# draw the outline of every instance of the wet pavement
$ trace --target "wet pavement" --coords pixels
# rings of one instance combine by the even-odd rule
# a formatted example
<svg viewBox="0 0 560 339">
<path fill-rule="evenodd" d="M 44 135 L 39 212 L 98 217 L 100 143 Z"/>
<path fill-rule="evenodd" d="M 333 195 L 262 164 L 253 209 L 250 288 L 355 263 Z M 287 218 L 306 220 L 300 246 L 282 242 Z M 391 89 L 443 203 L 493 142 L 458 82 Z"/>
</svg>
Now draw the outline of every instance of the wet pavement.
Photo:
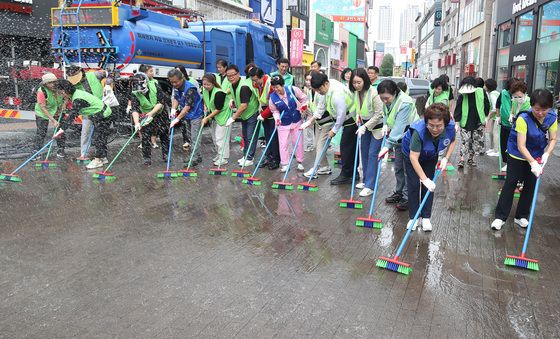
<svg viewBox="0 0 560 339">
<path fill-rule="evenodd" d="M 370 198 L 364 199 L 364 210 L 339 209 L 338 200 L 348 198 L 350 186 L 330 187 L 328 177 L 319 177 L 319 192 L 280 191 L 269 188 L 272 182 L 282 178 L 280 171 L 260 170 L 263 187 L 243 186 L 239 178 L 208 176 L 211 153 L 209 135 L 205 132 L 203 151 L 205 162 L 198 168 L 199 178 L 183 178 L 166 181 L 154 178 L 165 166 L 157 160 L 150 168 L 143 167 L 136 140 L 113 168 L 118 180 L 110 183 L 96 183 L 89 172 L 69 160 L 59 161 L 60 167 L 40 172 L 29 166 L 21 171 L 22 183 L 0 183 L 0 300 L 0 337 L 122 337 L 126 338 L 183 337 L 392 337 L 471 338 L 560 337 L 560 305 L 559 272 L 560 173 L 552 170 L 546 171 L 541 188 L 528 256 L 540 260 L 539 273 L 503 266 L 505 254 L 519 254 L 525 232 L 509 220 L 499 233 L 489 228 L 501 183 L 490 179 L 498 158 L 481 157 L 483 162 L 478 168 L 446 173 L 437 184 L 431 233 L 415 230 L 401 258 L 415 269 L 409 277 L 375 267 L 376 258 L 393 254 L 404 234 L 407 215 L 384 203 L 384 197 L 391 193 L 394 183 L 391 163 L 383 166 L 376 210 L 385 224 L 382 230 L 356 228 L 354 218 L 367 215 Z M 15 168 L 17 160 L 0 161 L 0 170 Z M 294 168 L 289 177 L 294 183 L 304 179 Z M 232 162 L 239 158 L 239 144 L 232 144 Z M 120 139 L 110 146 L 110 157 L 116 154 Z M 560 161 L 555 155 L 547 167 L 558 168 Z M 181 154 L 179 138 L 175 138 L 174 154 Z M 306 153 L 306 166 L 312 161 L 311 153 Z M 159 150 L 153 152 L 153 159 L 159 159 Z"/>
</svg>

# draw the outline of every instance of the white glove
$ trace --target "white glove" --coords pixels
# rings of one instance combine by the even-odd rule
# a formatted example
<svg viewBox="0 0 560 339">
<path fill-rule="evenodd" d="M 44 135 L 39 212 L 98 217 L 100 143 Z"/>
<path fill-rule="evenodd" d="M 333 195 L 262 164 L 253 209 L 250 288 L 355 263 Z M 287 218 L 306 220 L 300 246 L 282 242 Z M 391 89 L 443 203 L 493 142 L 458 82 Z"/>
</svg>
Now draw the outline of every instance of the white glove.
<svg viewBox="0 0 560 339">
<path fill-rule="evenodd" d="M 366 133 L 367 129 L 365 125 L 360 126 L 357 130 L 356 133 L 356 134 L 362 136 Z"/>
<path fill-rule="evenodd" d="M 64 132 L 64 130 L 60 129 L 59 129 L 56 134 L 53 135 L 52 139 L 56 139 L 60 137 Z"/>
<path fill-rule="evenodd" d="M 379 154 L 378 155 L 378 159 L 382 159 L 389 151 L 389 148 L 387 147 L 382 147 L 380 150 Z"/>
<path fill-rule="evenodd" d="M 180 120 L 176 118 L 175 118 L 171 121 L 170 126 L 170 128 L 174 128 L 179 122 Z"/>
<path fill-rule="evenodd" d="M 514 119 L 514 116 L 510 114 L 509 118 L 508 119 L 510 124 L 512 124 Z"/>
<path fill-rule="evenodd" d="M 388 130 L 388 125 L 384 124 L 382 128 L 382 135 L 385 136 L 387 135 L 389 128 Z"/>
<path fill-rule="evenodd" d="M 530 164 L 531 168 L 531 172 L 537 177 L 539 177 L 542 173 L 542 166 L 535 161 Z"/>
<path fill-rule="evenodd" d="M 460 125 L 457 123 L 455 123 L 455 131 L 457 134 L 460 130 Z"/>
<path fill-rule="evenodd" d="M 177 110 L 175 109 L 171 109 L 170 114 L 169 112 L 169 116 L 172 120 L 173 119 L 177 116 L 176 115 Z"/>
<path fill-rule="evenodd" d="M 545 166 L 548 160 L 549 156 L 549 154 L 545 152 L 542 156 L 541 158 L 542 166 L 543 167 Z"/>
<path fill-rule="evenodd" d="M 130 112 L 132 108 L 130 105 L 126 107 L 126 113 L 127 115 L 131 113 Z"/>
<path fill-rule="evenodd" d="M 424 186 L 431 192 L 433 192 L 435 189 L 436 185 L 431 179 L 427 178 L 426 179 L 421 181 Z"/>
<path fill-rule="evenodd" d="M 135 124 L 135 130 L 138 131 L 141 129 L 141 125 L 138 123 L 139 124 Z"/>
<path fill-rule="evenodd" d="M 227 127 L 231 125 L 235 122 L 235 119 L 234 119 L 230 117 L 227 121 L 225 125 Z"/>
<path fill-rule="evenodd" d="M 440 162 L 439 167 L 439 168 L 441 171 L 445 171 L 447 169 L 447 165 L 448 161 L 446 157 L 443 157 Z"/>
<path fill-rule="evenodd" d="M 307 128 L 311 125 L 311 121 L 307 121 L 303 123 L 302 123 L 299 129 L 302 130 L 306 129 Z"/>
<path fill-rule="evenodd" d="M 266 119 L 261 115 L 259 114 L 257 118 L 257 120 L 261 121 L 262 122 Z"/>
<path fill-rule="evenodd" d="M 147 115 L 145 119 L 142 122 L 142 126 L 145 126 L 149 124 L 153 121 L 153 117 L 148 115 Z"/>
</svg>

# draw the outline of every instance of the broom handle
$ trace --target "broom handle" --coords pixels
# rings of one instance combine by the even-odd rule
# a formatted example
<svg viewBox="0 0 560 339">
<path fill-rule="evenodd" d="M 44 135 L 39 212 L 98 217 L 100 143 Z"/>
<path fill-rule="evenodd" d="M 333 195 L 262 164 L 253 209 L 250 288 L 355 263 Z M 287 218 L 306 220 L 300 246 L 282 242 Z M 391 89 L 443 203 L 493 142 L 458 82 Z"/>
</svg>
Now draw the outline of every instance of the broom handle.
<svg viewBox="0 0 560 339">
<path fill-rule="evenodd" d="M 377 194 L 379 180 L 381 169 L 381 165 L 383 158 L 379 158 L 381 159 L 377 159 L 378 164 L 377 165 L 377 169 L 376 176 L 373 193 L 369 211 L 368 215 L 369 215 L 370 218 L 373 213 L 374 206 L 376 198 L 376 192 Z M 382 141 L 381 147 L 382 149 L 385 144 L 385 138 L 386 140 L 385 136 Z M 365 172 L 364 175 L 365 177 Z"/>
<path fill-rule="evenodd" d="M 395 257 L 399 257 L 413 229 L 413 225 L 415 224 L 418 219 L 425 204 L 426 203 L 431 192 L 428 190 L 421 203 L 411 223 L 410 227 L 407 231 L 395 255 Z M 442 171 L 439 169 L 437 170 L 436 170 L 435 174 L 432 180 L 433 180 L 434 184 Z M 421 194 L 422 187 L 420 187 L 420 192 Z"/>
<path fill-rule="evenodd" d="M 127 141 L 121 148 L 117 154 L 103 172 L 104 173 L 106 173 L 109 169 L 115 162 L 124 150 L 135 136 L 138 132 L 140 130 L 135 129 L 135 130 L 132 135 L 131 135 Z"/>
<path fill-rule="evenodd" d="M 201 119 L 200 126 L 196 140 L 191 153 L 187 167 L 187 169 L 190 169 L 195 152 L 196 153 L 198 147 L 200 136 L 201 138 L 202 131 L 204 126 L 202 124 L 202 118 L 203 120 L 206 116 L 204 115 Z"/>
<path fill-rule="evenodd" d="M 358 164 L 357 165 L 358 158 L 359 148 L 361 141 L 361 135 L 358 134 L 357 137 L 356 152 L 355 150 L 354 164 L 352 182 L 350 200 L 353 200 L 355 187 L 355 182 Z M 358 118 L 358 129 L 361 125 L 361 121 L 359 117 Z"/>
<path fill-rule="evenodd" d="M 521 256 L 524 256 L 526 252 L 528 244 L 529 238 L 531 232 L 534 215 L 537 199 L 538 192 L 540 184 L 541 176 L 539 176 L 536 181 L 531 208 L 530 212 L 529 221 L 523 245 L 522 252 Z"/>
<path fill-rule="evenodd" d="M 291 164 L 293 161 L 296 151 L 298 145 L 302 135 L 303 130 L 299 130 L 298 136 L 288 164 L 288 167 L 283 178 L 282 182 L 285 182 L 289 173 Z"/>
<path fill-rule="evenodd" d="M 317 162 L 315 163 L 311 176 L 309 177 L 308 184 L 310 184 L 312 180 L 316 173 L 318 166 L 323 158 L 329 145 L 331 139 L 330 137 L 326 137 L 328 138 L 326 139 L 322 150 L 319 158 Z"/>
<path fill-rule="evenodd" d="M 260 165 L 264 159 L 265 156 L 268 149 L 271 144 L 274 137 L 277 132 L 277 127 L 275 124 L 275 127 L 267 144 L 251 176 L 254 177 L 260 167 Z M 285 111 L 282 111 L 281 115 L 280 116 L 280 120 L 283 116 Z"/>
<path fill-rule="evenodd" d="M 256 124 L 250 141 L 249 146 L 246 150 L 244 147 L 245 154 L 246 153 L 243 158 L 244 159 L 242 163 L 241 170 L 242 170 L 245 168 L 246 158 L 252 146 L 256 135 L 259 129 L 261 122 L 261 121 L 257 119 L 257 123 Z"/>
<path fill-rule="evenodd" d="M 45 161 L 48 161 L 48 159 L 50 155 L 53 143 L 52 142 L 49 146 L 46 157 L 45 156 Z M 61 119 L 63 115 L 62 112 L 60 112 L 58 120 L 57 121 L 59 125 L 61 120 Z M 59 126 L 56 126 L 53 133 L 53 137 L 57 133 Z"/>
<path fill-rule="evenodd" d="M 169 143 L 168 151 L 166 168 L 166 172 L 168 172 L 169 171 L 170 163 L 172 152 L 172 145 L 174 133 L 174 127 L 172 127 L 170 132 Z"/>
<path fill-rule="evenodd" d="M 29 162 L 43 151 L 53 143 L 55 139 L 51 139 L 49 142 L 44 145 L 44 146 L 31 156 L 25 161 L 17 168 L 11 173 L 9 174 L 12 175 L 13 175 L 23 168 Z"/>
</svg>

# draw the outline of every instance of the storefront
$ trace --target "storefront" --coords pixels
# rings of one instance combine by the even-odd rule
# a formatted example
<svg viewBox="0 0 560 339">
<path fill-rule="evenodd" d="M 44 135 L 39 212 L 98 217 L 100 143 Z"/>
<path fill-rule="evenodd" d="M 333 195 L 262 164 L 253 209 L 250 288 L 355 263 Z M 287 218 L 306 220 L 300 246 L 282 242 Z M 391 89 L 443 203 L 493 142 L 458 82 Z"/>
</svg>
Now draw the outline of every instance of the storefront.
<svg viewBox="0 0 560 339">
<path fill-rule="evenodd" d="M 497 35 L 496 54 L 494 75 L 501 89 L 506 81 L 509 77 L 516 77 L 525 81 L 530 89 L 545 88 L 558 95 L 560 84 L 559 64 L 560 60 L 560 0 L 498 0 L 497 7 L 511 9 L 498 12 L 496 31 Z"/>
<path fill-rule="evenodd" d="M 334 24 L 331 20 L 320 15 L 316 13 L 315 25 L 316 23 L 315 32 L 315 38 L 314 51 L 315 59 L 321 63 L 327 74 L 329 74 L 330 70 L 330 58 L 329 54 L 330 46 L 333 42 L 334 38 Z"/>
</svg>

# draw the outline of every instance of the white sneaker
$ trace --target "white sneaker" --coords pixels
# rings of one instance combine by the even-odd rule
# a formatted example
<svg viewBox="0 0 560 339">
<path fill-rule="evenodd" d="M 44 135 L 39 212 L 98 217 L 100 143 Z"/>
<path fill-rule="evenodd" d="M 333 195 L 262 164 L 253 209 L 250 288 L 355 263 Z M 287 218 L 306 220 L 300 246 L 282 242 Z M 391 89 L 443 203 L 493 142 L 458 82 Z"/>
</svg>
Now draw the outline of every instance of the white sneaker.
<svg viewBox="0 0 560 339">
<path fill-rule="evenodd" d="M 155 144 L 152 144 L 152 148 L 155 149 L 159 148 L 159 147 L 157 143 L 153 143 Z"/>
<path fill-rule="evenodd" d="M 240 162 L 240 164 L 238 165 L 246 167 L 251 166 L 254 164 L 252 160 L 247 160 L 244 162 Z"/>
<path fill-rule="evenodd" d="M 222 166 L 228 164 L 228 160 L 226 159 L 224 159 L 220 162 L 219 158 L 218 160 L 214 161 L 213 164 L 217 166 Z"/>
<path fill-rule="evenodd" d="M 363 188 L 363 189 L 359 194 L 359 196 L 364 197 L 365 197 L 369 196 L 373 194 L 373 190 L 372 190 L 368 188 Z"/>
<path fill-rule="evenodd" d="M 416 230 L 417 227 L 419 222 L 417 219 L 416 222 L 415 222 L 413 227 L 412 230 Z M 407 224 L 407 230 L 410 229 L 413 220 L 409 220 L 409 222 Z"/>
<path fill-rule="evenodd" d="M 104 164 L 108 164 L 109 162 L 107 158 L 106 157 L 102 158 L 103 165 Z"/>
<path fill-rule="evenodd" d="M 495 219 L 492 223 L 491 225 L 491 229 L 500 230 L 505 223 L 503 220 L 499 219 Z"/>
<path fill-rule="evenodd" d="M 190 144 L 189 142 L 185 142 L 183 145 L 183 149 L 186 150 L 188 150 L 190 148 Z"/>
<path fill-rule="evenodd" d="M 506 172 L 507 170 L 507 165 L 506 165 L 502 167 L 501 170 L 502 172 Z"/>
<path fill-rule="evenodd" d="M 303 174 L 305 177 L 310 178 L 313 172 L 313 169 L 311 169 L 309 170 Z M 313 177 L 313 178 L 317 178 L 318 177 L 316 172 L 314 176 Z"/>
<path fill-rule="evenodd" d="M 297 170 L 301 172 L 305 170 L 304 166 L 300 163 L 298 163 L 297 168 Z"/>
<path fill-rule="evenodd" d="M 358 183 L 355 187 L 355 188 L 360 189 L 361 189 L 365 188 L 365 184 L 363 183 Z"/>
<path fill-rule="evenodd" d="M 514 223 L 518 224 L 519 226 L 523 228 L 527 228 L 529 224 L 528 220 L 526 218 L 523 218 L 519 219 L 514 219 Z"/>
<path fill-rule="evenodd" d="M 495 150 L 494 149 L 490 149 L 486 151 L 487 156 L 488 155 L 492 153 L 495 153 Z"/>
<path fill-rule="evenodd" d="M 429 218 L 422 218 L 422 227 L 423 231 L 432 231 L 432 226 L 431 222 Z"/>
<path fill-rule="evenodd" d="M 326 167 L 322 167 L 317 170 L 316 174 L 321 175 L 328 175 L 332 174 L 332 171 L 330 167 L 324 166 Z"/>
<path fill-rule="evenodd" d="M 288 171 L 289 167 L 288 165 L 282 165 L 281 170 L 279 171 L 284 172 Z"/>
<path fill-rule="evenodd" d="M 87 165 L 86 166 L 87 169 L 93 169 L 103 167 L 104 163 L 102 159 L 99 158 L 95 158 Z"/>
<path fill-rule="evenodd" d="M 239 159 L 238 158 L 238 163 L 240 163 L 240 164 L 246 159 L 243 157 Z"/>
<path fill-rule="evenodd" d="M 490 152 L 492 153 L 487 153 L 488 156 L 493 157 L 498 157 L 499 155 L 499 153 L 497 152 Z"/>
<path fill-rule="evenodd" d="M 142 149 L 142 144 L 138 145 L 138 148 L 141 149 Z"/>
</svg>

